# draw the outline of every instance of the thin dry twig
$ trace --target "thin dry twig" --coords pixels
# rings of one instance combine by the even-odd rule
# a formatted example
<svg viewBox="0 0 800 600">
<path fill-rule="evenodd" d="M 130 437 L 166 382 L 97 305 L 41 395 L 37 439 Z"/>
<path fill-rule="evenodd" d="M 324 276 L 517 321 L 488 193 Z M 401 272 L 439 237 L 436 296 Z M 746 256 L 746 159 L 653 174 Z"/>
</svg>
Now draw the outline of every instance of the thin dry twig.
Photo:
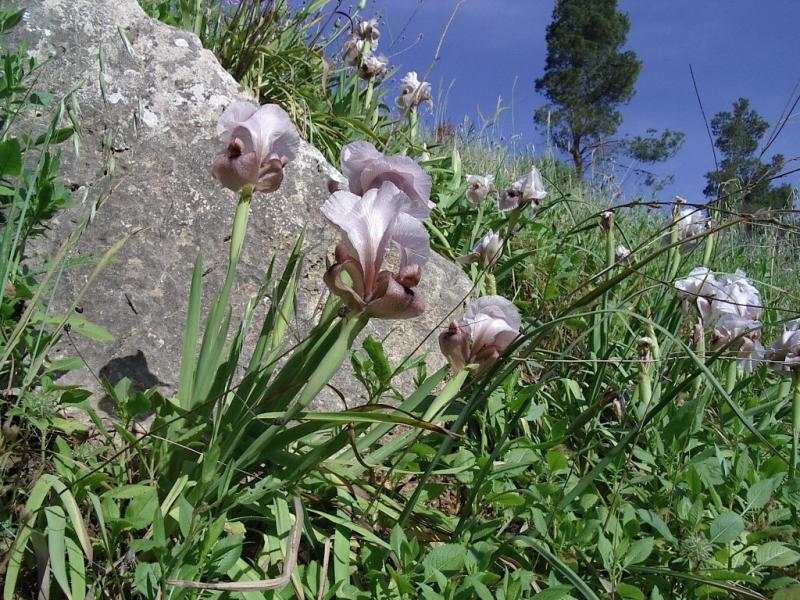
<svg viewBox="0 0 800 600">
<path fill-rule="evenodd" d="M 327 590 L 328 585 L 327 576 L 330 555 L 331 543 L 330 538 L 326 538 L 324 545 L 322 567 L 320 571 L 319 594 L 318 592 L 317 600 L 322 600 Z"/>
<path fill-rule="evenodd" d="M 689 63 L 689 69 L 695 93 L 704 122 L 709 138 L 714 159 L 715 169 L 719 168 L 713 137 L 710 129 L 709 124 L 703 105 L 693 70 L 692 65 Z"/>
</svg>

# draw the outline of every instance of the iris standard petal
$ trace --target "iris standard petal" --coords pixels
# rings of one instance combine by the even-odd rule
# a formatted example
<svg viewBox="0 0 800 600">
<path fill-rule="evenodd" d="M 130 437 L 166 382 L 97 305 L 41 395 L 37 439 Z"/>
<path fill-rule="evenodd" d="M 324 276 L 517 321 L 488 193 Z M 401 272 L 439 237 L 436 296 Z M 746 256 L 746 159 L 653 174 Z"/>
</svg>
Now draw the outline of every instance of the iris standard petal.
<svg viewBox="0 0 800 600">
<path fill-rule="evenodd" d="M 423 266 L 428 261 L 430 254 L 430 244 L 428 232 L 423 224 L 417 219 L 405 213 L 399 213 L 396 219 L 392 236 L 392 241 L 397 247 L 400 253 L 400 268 L 401 272 L 407 265 L 416 265 Z"/>
<path fill-rule="evenodd" d="M 489 295 L 477 299 L 468 306 L 465 312 L 465 320 L 471 320 L 480 313 L 487 313 L 498 316 L 506 321 L 512 329 L 519 330 L 521 324 L 521 320 L 519 312 L 514 304 L 506 298 L 496 295 Z"/>
<path fill-rule="evenodd" d="M 342 150 L 341 157 L 342 172 L 348 179 L 350 191 L 356 194 L 362 194 L 371 188 L 379 188 L 386 180 L 393 183 L 408 196 L 403 202 L 403 211 L 419 219 L 427 219 L 434 205 L 430 200 L 432 184 L 430 176 L 411 157 L 401 156 L 384 156 L 370 142 L 360 141 L 346 145 Z"/>
<path fill-rule="evenodd" d="M 256 104 L 246 101 L 234 101 L 225 109 L 219 118 L 217 127 L 218 135 L 222 136 L 226 143 L 230 141 L 230 132 L 238 126 L 249 119 L 259 108 Z"/>
<path fill-rule="evenodd" d="M 292 160 L 298 152 L 300 141 L 296 128 L 285 111 L 275 104 L 267 104 L 262 106 L 245 121 L 238 126 L 231 132 L 231 136 L 242 140 L 246 152 L 255 151 L 262 161 L 274 154 L 281 158 Z"/>
<path fill-rule="evenodd" d="M 348 180 L 350 191 L 355 194 L 363 194 L 368 188 L 362 187 L 361 180 L 361 172 L 373 161 L 383 156 L 373 145 L 365 141 L 357 141 L 344 146 L 341 151 L 341 168 L 342 172 Z"/>
</svg>

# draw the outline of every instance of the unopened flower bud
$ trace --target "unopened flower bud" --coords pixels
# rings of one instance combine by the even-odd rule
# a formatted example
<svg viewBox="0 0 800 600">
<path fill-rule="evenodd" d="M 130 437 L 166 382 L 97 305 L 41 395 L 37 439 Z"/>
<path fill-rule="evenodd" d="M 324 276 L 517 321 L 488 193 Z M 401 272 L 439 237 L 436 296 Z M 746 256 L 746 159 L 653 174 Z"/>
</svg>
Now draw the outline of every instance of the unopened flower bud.
<svg viewBox="0 0 800 600">
<path fill-rule="evenodd" d="M 630 262 L 631 258 L 631 250 L 621 244 L 616 246 L 615 251 L 615 260 L 619 263 Z"/>
<path fill-rule="evenodd" d="M 639 353 L 639 357 L 642 362 L 647 363 L 652 360 L 652 351 L 655 345 L 655 343 L 653 339 L 649 337 L 642 337 L 638 340 L 637 345 Z"/>
<path fill-rule="evenodd" d="M 466 179 L 467 183 L 467 188 L 465 194 L 470 203 L 476 206 L 480 206 L 488 196 L 496 192 L 493 175 L 480 176 L 476 175 L 467 175 Z"/>
<path fill-rule="evenodd" d="M 469 359 L 470 349 L 470 340 L 468 335 L 458 321 L 452 321 L 445 332 L 441 333 L 439 337 L 439 345 L 442 353 L 447 359 L 453 369 L 457 371 L 464 367 Z"/>
<path fill-rule="evenodd" d="M 359 22 L 355 29 L 354 34 L 360 38 L 371 42 L 373 49 L 376 48 L 381 35 L 378 26 L 378 20 L 374 18 L 368 20 Z"/>
<path fill-rule="evenodd" d="M 478 242 L 470 253 L 459 257 L 455 260 L 465 263 L 472 263 L 479 262 L 491 269 L 499 258 L 504 244 L 503 240 L 497 232 L 490 230 Z"/>
<path fill-rule="evenodd" d="M 604 231 L 608 232 L 613 226 L 615 216 L 614 212 L 609 210 L 610 211 L 604 211 L 600 216 L 600 224 Z"/>
</svg>

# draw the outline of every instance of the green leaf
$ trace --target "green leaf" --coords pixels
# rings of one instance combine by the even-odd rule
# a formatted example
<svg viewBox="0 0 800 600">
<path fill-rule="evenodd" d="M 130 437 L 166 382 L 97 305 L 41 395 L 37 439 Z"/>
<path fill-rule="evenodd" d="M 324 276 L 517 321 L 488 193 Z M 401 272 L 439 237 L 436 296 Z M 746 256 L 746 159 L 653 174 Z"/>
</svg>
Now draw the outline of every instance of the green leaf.
<svg viewBox="0 0 800 600">
<path fill-rule="evenodd" d="M 47 524 L 46 532 L 48 545 L 48 551 L 51 570 L 55 579 L 66 595 L 71 599 L 71 590 L 67 574 L 66 554 L 66 519 L 65 514 L 61 506 L 56 505 L 45 507 L 44 511 L 46 516 Z"/>
<path fill-rule="evenodd" d="M 470 575 L 465 578 L 459 590 L 471 590 L 474 592 L 474 596 L 482 600 L 496 600 L 487 586 L 481 581 L 477 575 Z"/>
<path fill-rule="evenodd" d="M 25 12 L 26 8 L 18 9 L 10 8 L 0 13 L 0 33 L 4 33 L 17 25 L 22 18 Z"/>
<path fill-rule="evenodd" d="M 645 600 L 645 597 L 642 591 L 638 588 L 629 584 L 623 583 L 622 582 L 617 584 L 616 589 L 617 594 L 622 598 L 626 599 L 635 600 Z"/>
<path fill-rule="evenodd" d="M 629 549 L 623 561 L 625 567 L 643 562 L 648 558 L 652 551 L 654 546 L 654 538 L 649 537 L 643 539 L 637 540 L 631 544 Z"/>
<path fill-rule="evenodd" d="M 86 558 L 91 561 L 93 558 L 93 553 L 88 530 L 77 503 L 74 497 L 65 484 L 59 480 L 54 480 L 52 484 L 54 488 L 59 495 L 61 501 L 70 519 L 73 528 L 77 535 Z"/>
<path fill-rule="evenodd" d="M 25 505 L 26 513 L 31 515 L 19 529 L 10 559 L 8 560 L 3 591 L 3 600 L 13 600 L 15 596 L 14 592 L 20 569 L 23 563 L 27 544 L 34 529 L 37 513 L 52 485 L 52 481 L 57 481 L 53 475 L 45 474 L 38 479 L 31 492 Z"/>
<path fill-rule="evenodd" d="M 722 544 L 732 541 L 738 537 L 745 529 L 745 524 L 741 516 L 733 512 L 730 511 L 722 513 L 715 518 L 710 527 L 710 538 L 711 543 Z"/>
<path fill-rule="evenodd" d="M 599 600 L 599 598 L 591 589 L 569 566 L 543 546 L 530 537 L 524 536 L 519 536 L 514 538 L 514 542 L 530 547 L 544 558 L 552 567 L 560 572 L 575 588 L 582 595 L 585 600 Z"/>
<path fill-rule="evenodd" d="M 465 546 L 458 544 L 443 544 L 432 549 L 423 559 L 423 565 L 428 568 L 439 571 L 445 574 L 451 574 L 459 572 L 463 568 L 467 550 Z"/>
<path fill-rule="evenodd" d="M 546 460 L 550 469 L 554 473 L 560 471 L 569 469 L 569 461 L 562 447 L 555 447 L 548 451 L 546 455 Z"/>
<path fill-rule="evenodd" d="M 350 535 L 346 528 L 340 526 L 336 526 L 334 531 L 333 558 L 334 583 L 338 585 L 343 585 L 349 583 L 351 570 L 350 549 Z"/>
<path fill-rule="evenodd" d="M 388 563 L 386 566 L 393 581 L 396 585 L 401 594 L 413 597 L 415 591 L 414 587 L 407 578 L 399 573 Z"/>
<path fill-rule="evenodd" d="M 154 598 L 158 596 L 161 590 L 160 583 L 163 577 L 160 565 L 156 563 L 137 562 L 136 570 L 134 574 L 134 587 L 144 598 Z"/>
<path fill-rule="evenodd" d="M 113 342 L 115 338 L 105 327 L 87 320 L 77 315 L 69 315 L 66 321 L 73 331 L 91 340 L 99 342 Z M 54 324 L 59 324 L 57 318 Z"/>
<path fill-rule="evenodd" d="M 788 587 L 783 588 L 777 591 L 773 597 L 773 600 L 800 600 L 800 585 L 793 585 Z"/>
<path fill-rule="evenodd" d="M 199 331 L 202 288 L 202 274 L 203 268 L 202 257 L 199 253 L 194 265 L 184 337 L 181 361 L 178 395 L 179 403 L 182 408 L 188 409 L 192 406 L 193 387 L 195 371 L 195 357 Z"/>
<path fill-rule="evenodd" d="M 232 535 L 224 538 L 217 543 L 212 552 L 210 568 L 215 574 L 223 574 L 233 567 L 240 558 L 242 551 L 244 537 L 239 535 Z"/>
<path fill-rule="evenodd" d="M 747 492 L 747 506 L 746 511 L 753 510 L 758 510 L 766 505 L 775 489 L 776 483 L 776 479 L 770 478 L 771 479 L 760 480 L 750 487 Z"/>
<path fill-rule="evenodd" d="M 601 533 L 598 537 L 597 547 L 602 559 L 604 567 L 608 570 L 611 570 L 614 564 L 613 548 L 609 540 Z"/>
<path fill-rule="evenodd" d="M 42 145 L 46 142 L 53 145 L 61 143 L 71 137 L 75 131 L 73 127 L 67 127 L 63 128 L 57 128 L 52 131 L 40 135 L 35 139 L 34 144 L 36 146 Z"/>
<path fill-rule="evenodd" d="M 125 511 L 122 526 L 139 530 L 150 526 L 152 522 L 154 512 L 158 506 L 158 499 L 156 489 L 145 485 L 125 485 L 106 493 L 105 497 L 116 499 L 129 499 L 130 501 Z"/>
<path fill-rule="evenodd" d="M 66 545 L 69 567 L 69 572 L 71 584 L 72 600 L 84 600 L 86 596 L 86 575 L 85 564 L 81 550 L 77 543 L 71 538 L 67 536 L 66 541 Z"/>
<path fill-rule="evenodd" d="M 0 143 L 0 176 L 16 176 L 22 171 L 22 155 L 19 143 L 16 138 L 12 138 Z"/>
<path fill-rule="evenodd" d="M 772 541 L 759 546 L 755 553 L 756 559 L 760 565 L 772 567 L 786 567 L 795 564 L 800 558 L 800 553 L 789 548 L 780 542 Z"/>
<path fill-rule="evenodd" d="M 636 512 L 642 520 L 653 528 L 665 539 L 673 543 L 677 541 L 662 518 L 655 512 L 645 509 L 640 509 Z"/>
<path fill-rule="evenodd" d="M 525 497 L 516 492 L 504 492 L 488 500 L 497 504 L 504 508 L 522 506 L 526 504 L 526 500 Z"/>
<path fill-rule="evenodd" d="M 363 342 L 363 346 L 373 363 L 373 369 L 377 378 L 382 384 L 386 384 L 391 380 L 392 374 L 392 370 L 381 343 L 369 335 Z"/>
<path fill-rule="evenodd" d="M 533 596 L 533 600 L 561 600 L 568 597 L 572 587 L 560 585 L 561 586 L 554 586 L 537 593 Z"/>
</svg>

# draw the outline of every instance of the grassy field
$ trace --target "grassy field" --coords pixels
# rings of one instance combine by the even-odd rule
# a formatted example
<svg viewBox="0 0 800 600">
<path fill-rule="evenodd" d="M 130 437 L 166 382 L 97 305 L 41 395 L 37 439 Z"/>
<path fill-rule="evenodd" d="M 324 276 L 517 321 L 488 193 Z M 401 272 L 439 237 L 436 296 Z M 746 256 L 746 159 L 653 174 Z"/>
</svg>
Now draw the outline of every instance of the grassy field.
<svg viewBox="0 0 800 600">
<path fill-rule="evenodd" d="M 341 319 L 341 301 L 332 295 L 315 329 L 298 345 L 289 347 L 284 317 L 292 314 L 301 241 L 282 272 L 265 271 L 262 292 L 272 298 L 267 317 L 255 323 L 252 311 L 226 319 L 230 287 L 219 290 L 205 322 L 200 322 L 200 266 L 194 273 L 178 396 L 133 391 L 125 379 L 107 390 L 117 404 L 120 422 L 106 424 L 90 409 L 87 391 L 58 385 L 58 373 L 78 366 L 75 361 L 51 362 L 47 351 L 66 329 L 102 339 L 103 330 L 76 317 L 45 318 L 73 235 L 52 263 L 34 271 L 24 262 L 26 244 L 70 198 L 58 179 L 58 145 L 67 144 L 78 117 L 72 97 L 47 99 L 29 93 L 37 67 L 13 48 L 2 50 L 5 68 L 0 76 L 0 251 L 0 575 L 5 599 L 42 597 L 99 598 L 306 598 L 589 599 L 800 598 L 798 431 L 800 427 L 800 377 L 794 362 L 800 343 L 790 332 L 770 351 L 799 308 L 797 217 L 779 212 L 738 215 L 735 196 L 706 207 L 710 221 L 698 221 L 700 207 L 641 198 L 614 202 L 592 181 L 577 181 L 571 169 L 549 153 L 535 157 L 498 148 L 489 138 L 432 121 L 418 86 L 396 106 L 398 91 L 381 82 L 387 75 L 366 59 L 375 40 L 358 11 L 337 21 L 317 1 L 294 13 L 278 0 L 220 8 L 216 3 L 142 0 L 150 15 L 196 32 L 227 69 L 262 101 L 283 106 L 302 135 L 338 166 L 343 145 L 366 139 L 388 156 L 412 156 L 431 177 L 433 210 L 425 223 L 433 250 L 460 262 L 481 296 L 504 296 L 521 314 L 519 334 L 498 357 L 466 359 L 473 366 L 416 373 L 414 394 L 398 396 L 392 382 L 407 365 L 390 364 L 378 340 L 352 347 L 370 309 Z M 338 413 L 309 413 L 304 409 L 344 361 L 353 361 L 369 404 Z M 32 107 L 52 116 L 49 130 L 20 133 L 13 125 L 18 111 Z M 250 206 L 245 187 L 232 234 L 230 274 L 235 272 Z M 467 175 L 492 175 L 495 191 L 469 198 Z M 490 229 L 502 239 L 490 255 L 468 257 Z M 261 332 L 255 354 L 242 357 L 239 337 L 250 328 Z M 133 432 L 131 419 L 151 409 L 156 413 L 148 435 Z M 18 12 L 1 9 L 0 33 L 16 25 Z M 93 429 L 65 416 L 65 408 L 85 412 Z M 542 174 L 528 186 L 513 186 L 533 168 Z M 351 64 L 340 55 L 360 40 Z M 731 312 L 751 323 L 727 326 Z M 687 280 L 697 266 L 714 272 Z M 518 207 L 501 212 L 498 198 Z"/>
</svg>

